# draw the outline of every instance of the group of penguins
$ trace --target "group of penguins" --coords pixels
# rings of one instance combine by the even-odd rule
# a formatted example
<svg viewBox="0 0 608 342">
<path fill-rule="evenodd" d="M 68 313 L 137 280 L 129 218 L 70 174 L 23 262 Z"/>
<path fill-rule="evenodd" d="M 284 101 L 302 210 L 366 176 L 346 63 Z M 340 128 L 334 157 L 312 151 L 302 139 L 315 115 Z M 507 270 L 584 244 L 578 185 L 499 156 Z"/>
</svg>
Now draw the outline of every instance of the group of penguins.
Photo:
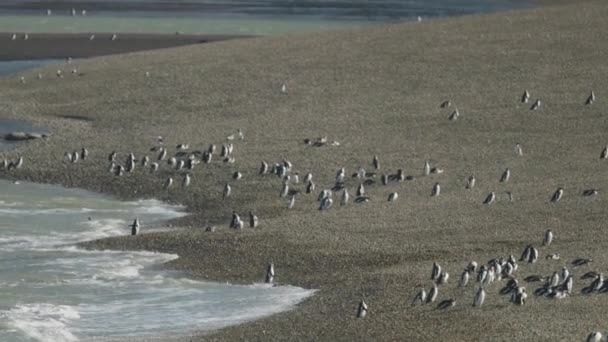
<svg viewBox="0 0 608 342">
<path fill-rule="evenodd" d="M 473 261 L 467 265 L 461 275 L 458 286 L 464 289 L 473 277 L 479 285 L 474 296 L 473 307 L 482 307 L 487 294 L 486 288 L 497 281 L 508 280 L 498 293 L 508 295 L 511 302 L 518 305 L 523 305 L 529 300 L 525 287 L 521 286 L 514 275 L 519 268 L 516 258 L 511 255 L 506 258 L 495 258 L 480 267 Z M 303 191 L 297 190 L 296 185 L 300 183 L 299 173 L 291 173 L 293 166 L 287 159 L 270 165 L 265 161 L 260 162 L 259 175 L 273 174 L 282 179 L 280 197 L 288 197 L 287 209 L 293 208 L 297 197 L 303 192 L 307 194 L 315 193 L 316 187 L 311 173 L 307 173 L 303 179 L 305 186 Z M 545 282 L 534 291 L 535 295 L 550 298 L 562 299 L 572 294 L 574 278 L 568 269 L 564 267 L 548 276 L 531 275 L 523 279 L 528 283 Z M 177 151 L 173 157 L 168 158 L 167 165 L 177 171 L 187 171 L 183 174 L 182 187 L 188 187 L 192 181 L 190 172 L 199 162 L 210 163 L 216 151 L 216 146 L 212 144 L 207 150 L 189 152 L 187 144 L 176 145 Z M 319 210 L 329 210 L 334 205 L 333 194 L 341 190 L 340 205 L 348 205 L 351 196 L 345 186 L 347 176 L 345 168 L 340 168 L 336 173 L 334 187 L 322 190 L 317 197 Z M 449 275 L 439 264 L 434 263 L 432 269 L 432 286 L 428 291 L 423 288 L 416 294 L 412 304 L 433 304 L 439 296 L 439 287 L 448 283 Z M 372 163 L 375 172 L 369 172 L 361 167 L 351 176 L 360 180 L 353 202 L 358 203 L 370 202 L 370 197 L 366 194 L 365 187 L 374 184 L 380 165 L 379 157 L 373 156 Z M 109 171 L 117 176 L 133 172 L 137 164 L 135 156 L 130 152 L 124 166 L 116 161 L 117 152 L 113 151 L 108 158 L 110 165 Z M 604 282 L 603 274 L 594 272 L 587 272 L 580 279 L 592 279 L 592 283 L 582 289 L 583 294 L 608 292 L 608 281 Z M 150 163 L 150 158 L 146 156 L 140 160 L 142 168 L 149 165 L 151 174 L 156 172 L 169 153 L 164 146 L 154 146 L 151 151 L 158 152 L 157 161 Z M 406 176 L 401 168 L 394 174 L 383 174 L 379 177 L 382 186 L 394 181 L 414 180 L 415 176 Z M 531 245 L 527 245 L 518 261 L 528 263 L 536 263 L 539 258 L 539 250 Z M 224 163 L 235 164 L 232 143 L 222 144 L 220 155 Z M 68 162 L 75 163 L 88 157 L 88 151 L 84 148 L 78 152 L 66 153 L 65 158 Z M 228 227 L 241 230 L 246 224 L 234 210 Z M 328 143 L 326 138 L 319 138 L 314 141 L 306 138 L 305 144 L 311 146 L 340 146 L 337 142 Z M 423 175 L 438 174 L 444 173 L 442 169 L 433 167 L 427 159 L 424 164 Z M 363 318 L 368 314 L 368 304 L 362 299 L 358 306 L 356 317 Z M 20 157 L 17 161 L 9 163 L 5 160 L 1 166 L 8 169 L 21 167 L 24 158 Z M 438 309 L 446 309 L 456 305 L 456 300 L 451 298 L 439 302 Z M 550 202 L 559 202 L 563 197 L 564 189 L 559 187 L 550 198 Z M 267 269 L 265 281 L 272 284 L 274 277 L 274 266 L 271 262 Z M 258 217 L 249 211 L 249 227 L 256 228 L 259 223 Z M 232 194 L 232 187 L 226 182 L 221 196 L 224 200 Z M 552 231 L 548 230 L 545 234 L 543 246 L 549 246 L 554 237 Z M 496 200 L 496 193 L 490 192 L 484 199 L 483 204 L 490 205 Z M 438 182 L 433 185 L 430 196 L 435 197 L 441 195 L 441 187 Z M 572 262 L 574 268 L 590 263 L 592 259 L 577 259 Z M 471 175 L 466 180 L 465 189 L 472 189 L 476 182 L 475 176 Z M 511 176 L 511 170 L 506 168 L 500 178 L 500 182 L 508 182 Z M 588 341 L 600 341 L 602 337 L 600 332 L 589 334 Z M 584 189 L 582 196 L 593 196 L 598 194 L 598 189 Z M 133 236 L 139 232 L 140 223 L 136 218 L 131 227 Z M 390 203 L 396 201 L 399 196 L 397 192 L 389 192 L 387 199 Z M 243 132 L 239 129 L 237 134 L 230 135 L 226 140 L 243 139 Z M 584 105 L 592 105 L 597 99 L 592 91 Z M 456 107 L 449 117 L 450 122 L 455 120 L 461 115 Z M 530 110 L 537 110 L 541 108 L 542 102 L 538 99 L 531 105 Z M 173 178 L 168 176 L 163 185 L 166 190 L 173 185 Z M 526 90 L 521 98 L 521 103 L 528 103 L 531 94 Z M 608 145 L 600 153 L 600 159 L 608 159 Z M 523 155 L 522 147 L 518 142 L 515 146 L 515 153 L 519 156 Z M 235 180 L 240 180 L 243 174 L 236 170 L 231 177 Z M 546 259 L 555 260 L 560 258 L 558 253 L 547 255 Z M 445 101 L 439 107 L 444 108 L 452 106 L 451 101 Z M 206 227 L 207 231 L 214 231 L 216 227 Z M 512 194 L 507 192 L 509 201 L 513 200 Z M 286 94 L 285 85 L 281 91 Z M 157 140 L 162 145 L 162 137 Z"/>
</svg>

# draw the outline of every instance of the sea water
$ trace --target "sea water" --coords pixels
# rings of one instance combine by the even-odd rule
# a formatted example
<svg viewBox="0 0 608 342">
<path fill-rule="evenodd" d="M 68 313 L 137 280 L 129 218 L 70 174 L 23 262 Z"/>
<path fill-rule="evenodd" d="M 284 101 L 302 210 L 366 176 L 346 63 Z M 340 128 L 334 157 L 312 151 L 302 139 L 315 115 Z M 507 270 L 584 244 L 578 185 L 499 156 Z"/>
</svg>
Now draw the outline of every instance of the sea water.
<svg viewBox="0 0 608 342">
<path fill-rule="evenodd" d="M 152 228 L 156 223 L 184 215 L 183 208 L 168 205 L 152 199 L 123 202 L 86 191 L 24 182 L 19 184 L 0 180 L 0 341 L 41 341 L 48 342 L 90 340 L 101 338 L 139 337 L 143 340 L 165 336 L 184 336 L 193 331 L 206 331 L 244 322 L 294 308 L 295 304 L 312 295 L 313 291 L 291 286 L 274 287 L 264 284 L 241 286 L 194 281 L 177 272 L 162 269 L 162 263 L 175 259 L 178 255 L 140 251 L 88 251 L 74 246 L 77 242 L 100 238 L 130 234 L 129 225 L 136 216 L 140 219 L 144 232 L 163 228 Z M 264 270 L 260 270 L 261 281 Z"/>
<path fill-rule="evenodd" d="M 111 32 L 166 33 L 221 34 L 266 35 L 339 29 L 389 22 L 395 22 L 438 17 L 498 11 L 531 6 L 526 1 L 516 0 L 337 0 L 333 1 L 311 0 L 271 1 L 265 0 L 191 0 L 184 2 L 169 0 L 121 0 L 119 6 L 115 6 L 116 1 L 92 0 L 71 0 L 68 5 L 62 2 L 57 4 L 41 0 L 5 0 L 0 3 L 0 32 Z M 52 15 L 46 16 L 46 8 L 52 9 Z M 71 16 L 71 7 L 76 10 L 77 16 Z M 82 9 L 86 9 L 86 16 L 81 15 Z"/>
</svg>

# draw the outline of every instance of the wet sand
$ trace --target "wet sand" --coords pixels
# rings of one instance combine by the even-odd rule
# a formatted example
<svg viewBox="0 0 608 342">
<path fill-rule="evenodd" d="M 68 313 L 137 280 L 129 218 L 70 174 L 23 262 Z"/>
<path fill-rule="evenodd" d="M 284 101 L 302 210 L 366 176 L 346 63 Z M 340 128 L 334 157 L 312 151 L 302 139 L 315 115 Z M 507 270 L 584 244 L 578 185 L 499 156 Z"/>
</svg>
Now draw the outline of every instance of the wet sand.
<svg viewBox="0 0 608 342">
<path fill-rule="evenodd" d="M 29 33 L 26 41 L 23 33 L 10 33 L 0 33 L 0 60 L 22 60 L 68 58 L 82 58 L 164 48 L 206 43 L 230 39 L 243 38 L 243 36 L 223 35 L 197 35 L 175 34 L 118 34 L 116 39 L 112 40 L 113 33 L 93 33 L 63 34 Z M 13 34 L 18 38 L 12 41 Z M 95 39 L 90 40 L 93 34 Z"/>
<path fill-rule="evenodd" d="M 193 278 L 241 283 L 261 282 L 268 261 L 276 265 L 276 282 L 320 290 L 295 310 L 191 340 L 233 341 L 237 340 L 412 341 L 440 340 L 471 341 L 584 340 L 590 331 L 605 329 L 606 295 L 582 295 L 579 290 L 589 283 L 578 279 L 585 271 L 601 271 L 608 262 L 608 240 L 604 238 L 607 199 L 602 193 L 591 200 L 579 195 L 586 188 L 606 189 L 605 164 L 598 156 L 606 143 L 607 45 L 603 34 L 608 28 L 608 5 L 603 1 L 576 2 L 572 4 L 478 16 L 461 17 L 337 32 L 248 39 L 90 59 L 73 63 L 85 76 L 54 78 L 55 66 L 24 73 L 25 85 L 15 77 L 0 79 L 0 113 L 50 128 L 52 138 L 28 143 L 4 156 L 24 155 L 24 167 L 3 177 L 61 184 L 107 193 L 126 199 L 148 197 L 185 204 L 194 215 L 171 223 L 184 230 L 102 240 L 83 244 L 89 248 L 146 249 L 177 253 L 181 257 L 166 266 L 189 272 Z M 534 274 L 546 276 L 566 265 L 576 275 L 574 295 L 560 301 L 531 295 L 539 283 L 525 284 L 531 297 L 525 307 L 515 306 L 498 293 L 505 280 L 487 286 L 488 296 L 483 308 L 472 308 L 474 286 L 458 290 L 457 279 L 469 260 L 485 263 L 495 257 L 517 256 L 530 242 L 541 249 L 537 264 L 519 264 L 518 279 Z M 315 195 L 299 195 L 294 209 L 287 211 L 287 199 L 279 197 L 281 179 L 256 174 L 262 159 L 272 163 L 289 159 L 301 176 L 312 171 L 318 189 L 332 188 L 336 171 L 344 166 L 349 177 L 360 165 L 371 171 L 371 156 L 378 155 L 382 173 L 394 173 L 400 168 L 417 179 L 385 186 L 376 183 L 367 187 L 371 202 L 340 207 L 338 195 L 331 210 L 320 213 Z M 194 150 L 222 143 L 240 127 L 246 139 L 234 141 L 236 163 L 227 165 L 218 160 L 195 168 L 191 187 L 180 189 L 181 177 L 164 165 L 156 175 L 139 168 L 131 175 L 116 178 L 107 172 L 109 151 L 116 150 L 122 162 L 130 151 L 139 157 L 147 154 L 160 134 L 173 153 L 178 143 L 189 143 Z M 452 275 L 447 285 L 441 286 L 438 301 L 454 298 L 457 306 L 444 311 L 430 305 L 412 307 L 410 303 L 420 286 L 429 287 L 432 261 L 437 261 Z M 234 231 L 227 228 L 232 209 L 245 218 L 250 209 L 260 217 L 260 228 Z M 72 166 L 62 162 L 63 153 L 88 146 L 92 159 Z M 525 88 L 545 105 L 537 112 L 518 101 Z M 310 147 L 302 140 L 320 136 L 341 142 L 339 147 Z M 448 121 L 451 111 L 438 108 L 448 98 L 461 111 L 456 122 Z M 369 304 L 369 315 L 360 321 L 354 316 L 361 297 Z M 554 206 L 547 201 L 558 186 L 566 188 L 563 200 Z M 446 172 L 422 177 L 425 159 Z M 550 247 L 540 247 L 544 231 L 553 228 L 556 238 Z M 592 264 L 574 269 L 569 263 L 580 256 L 595 259 Z M 488 207 L 481 203 L 490 190 L 497 192 L 498 202 Z M 473 173 L 479 181 L 475 189 L 464 190 L 465 179 Z M 176 176 L 174 187 L 166 191 L 161 186 L 168 175 Z M 221 201 L 224 183 L 233 185 L 233 196 Z M 442 186 L 442 196 L 430 198 L 431 187 L 438 181 Z M 513 171 L 508 184 L 497 181 L 507 166 Z M 599 99 L 591 107 L 582 104 L 593 89 Z M 360 180 L 347 177 L 347 187 L 353 195 Z M 513 154 L 514 143 L 522 143 L 524 157 Z M 206 234 L 203 227 L 218 222 L 218 231 Z M 396 203 L 385 201 L 391 191 L 400 193 Z M 232 181 L 231 174 L 237 170 L 244 173 L 243 180 Z M 546 254 L 561 253 L 561 260 L 545 260 Z M 281 83 L 288 82 L 288 95 L 280 94 Z M 515 202 L 506 201 L 506 191 L 513 192 Z M 292 186 L 302 192 L 303 184 Z"/>
</svg>

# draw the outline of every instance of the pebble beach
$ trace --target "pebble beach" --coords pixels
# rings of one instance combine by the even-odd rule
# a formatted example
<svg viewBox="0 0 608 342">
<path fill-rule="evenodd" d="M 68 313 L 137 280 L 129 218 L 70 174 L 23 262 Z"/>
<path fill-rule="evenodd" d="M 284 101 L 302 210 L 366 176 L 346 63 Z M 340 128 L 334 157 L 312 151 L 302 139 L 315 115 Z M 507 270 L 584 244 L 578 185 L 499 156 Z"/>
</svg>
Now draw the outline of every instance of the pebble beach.
<svg viewBox="0 0 608 342">
<path fill-rule="evenodd" d="M 2 151 L 2 159 L 25 158 L 21 169 L 0 172 L 4 179 L 56 184 L 108 194 L 123 200 L 150 198 L 184 206 L 191 215 L 170 220 L 171 231 L 137 235 L 111 238 L 81 243 L 83 248 L 158 251 L 180 256 L 164 265 L 196 279 L 243 284 L 263 282 L 267 264 L 275 263 L 275 283 L 319 290 L 291 311 L 209 333 L 188 332 L 175 341 L 425 341 L 443 339 L 458 341 L 583 341 L 592 330 L 607 332 L 603 313 L 608 305 L 606 294 L 582 295 L 580 275 L 591 270 L 601 272 L 608 263 L 608 239 L 604 238 L 606 163 L 599 154 L 606 145 L 608 68 L 605 62 L 608 6 L 603 0 L 544 2 L 535 8 L 325 32 L 263 37 L 233 37 L 222 41 L 92 58 L 39 68 L 0 78 L 0 118 L 24 120 L 49 131 L 49 137 L 27 141 L 8 151 Z M 498 293 L 504 284 L 491 284 L 483 307 L 472 307 L 476 286 L 457 287 L 459 275 L 471 259 L 483 264 L 494 258 L 520 254 L 529 243 L 540 248 L 539 262 L 519 265 L 518 278 L 534 274 L 547 276 L 567 265 L 576 275 L 574 294 L 560 300 L 531 295 L 538 284 L 526 284 L 530 298 L 524 306 L 515 305 Z M 149 155 L 155 162 L 159 135 L 170 154 L 175 154 L 177 144 L 189 144 L 189 150 L 204 150 L 210 145 L 234 144 L 234 163 L 225 163 L 219 158 L 193 168 L 191 185 L 183 189 L 177 173 L 164 165 L 154 174 L 142 166 L 119 178 L 108 171 L 108 154 L 116 150 L 118 160 Z M 365 188 L 370 201 L 340 206 L 336 191 L 332 209 L 320 211 L 316 193 L 333 187 L 338 169 L 346 168 L 345 186 L 353 195 L 362 180 L 352 176 L 360 167 L 377 174 Z M 258 172 L 262 160 L 272 164 L 289 160 L 300 177 L 312 172 L 318 192 L 306 195 L 303 181 L 290 187 L 298 192 L 293 209 L 288 209 L 288 198 L 280 196 L 282 179 Z M 440 287 L 439 300 L 455 299 L 455 305 L 443 311 L 435 304 L 411 306 L 419 287 L 430 287 L 432 262 L 439 262 L 452 278 Z M 250 210 L 259 217 L 259 227 L 235 230 L 228 227 L 233 210 L 245 218 Z M 90 157 L 79 163 L 64 162 L 64 154 L 87 147 Z M 399 168 L 412 179 L 381 185 L 381 174 L 394 174 Z M 365 319 L 356 318 L 358 304 L 363 298 L 370 309 Z M 545 230 L 552 229 L 556 237 L 550 246 L 541 247 Z M 303 141 L 326 136 L 329 143 L 316 147 Z M 587 199 L 579 194 L 587 188 L 599 188 L 599 195 Z M 572 269 L 572 260 L 591 257 L 594 262 Z M 565 189 L 560 203 L 549 202 L 557 187 Z M 473 189 L 465 189 L 466 178 L 474 174 L 478 182 Z M 496 202 L 490 206 L 482 204 L 489 192 L 496 192 Z M 425 161 L 443 172 L 424 175 Z M 512 172 L 509 182 L 498 181 L 506 167 Z M 441 196 L 429 196 L 435 183 L 441 184 Z M 226 183 L 232 186 L 232 194 L 223 200 L 222 192 Z M 591 105 L 584 104 L 592 90 L 598 99 Z M 530 92 L 530 103 L 521 103 L 521 93 Z M 167 189 L 162 186 L 169 176 L 177 182 Z M 543 100 L 539 110 L 529 110 L 536 99 Z M 400 194 L 395 202 L 386 201 L 391 191 Z M 371 165 L 374 155 L 381 161 L 378 171 Z M 516 143 L 522 144 L 522 156 L 512 151 Z M 560 253 L 560 260 L 544 259 L 551 253 Z M 457 107 L 458 120 L 448 119 Z M 242 179 L 233 179 L 234 172 L 242 172 Z M 450 108 L 439 106 L 449 99 Z"/>
</svg>

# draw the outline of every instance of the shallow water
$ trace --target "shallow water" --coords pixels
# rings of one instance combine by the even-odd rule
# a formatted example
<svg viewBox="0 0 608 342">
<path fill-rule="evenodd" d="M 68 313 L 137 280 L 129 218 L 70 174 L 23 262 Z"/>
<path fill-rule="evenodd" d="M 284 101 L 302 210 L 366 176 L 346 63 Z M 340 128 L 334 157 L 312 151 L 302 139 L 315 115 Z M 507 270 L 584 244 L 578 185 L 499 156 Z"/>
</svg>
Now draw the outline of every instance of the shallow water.
<svg viewBox="0 0 608 342">
<path fill-rule="evenodd" d="M 11 141 L 3 139 L 3 136 L 8 133 L 15 132 L 42 133 L 49 133 L 48 129 L 43 128 L 34 126 L 26 122 L 18 120 L 6 119 L 0 118 L 0 151 L 10 149 L 14 147 L 18 144 L 23 142 L 17 141 Z M 0 70 L 3 63 L 4 62 L 0 62 Z"/>
<path fill-rule="evenodd" d="M 294 32 L 330 30 L 339 28 L 358 27 L 377 23 L 413 20 L 419 17 L 427 18 L 488 12 L 531 6 L 523 1 L 503 0 L 344 0 L 327 1 L 323 0 L 293 0 L 289 1 L 267 0 L 240 1 L 236 0 L 191 0 L 186 3 L 169 0 L 130 0 L 124 1 L 84 0 L 55 4 L 43 1 L 21 0 L 8 0 L 0 3 L 0 32 L 120 32 L 171 33 L 178 32 L 204 34 L 247 34 L 264 35 Z M 71 8 L 75 8 L 78 14 L 74 16 L 69 15 Z M 86 16 L 80 15 L 82 8 L 87 10 Z M 52 10 L 52 15 L 46 16 L 47 8 Z"/>
<path fill-rule="evenodd" d="M 140 218 L 143 230 L 153 230 L 152 223 L 184 215 L 182 208 L 168 205 L 152 200 L 121 202 L 85 191 L 54 186 L 25 183 L 16 185 L 6 181 L 0 181 L 0 341 L 42 341 L 46 342 L 87 340 L 97 337 L 138 337 L 167 335 L 178 336 L 194 330 L 203 331 L 239 323 L 293 308 L 298 302 L 311 295 L 313 291 L 290 286 L 273 287 L 263 284 L 240 286 L 192 281 L 179 273 L 160 269 L 161 263 L 177 258 L 176 255 L 147 252 L 87 251 L 75 247 L 74 243 L 91 239 L 129 234 L 128 225 L 135 216 Z"/>
<path fill-rule="evenodd" d="M 4 61 L 0 61 L 0 76 L 8 75 L 17 73 L 26 70 L 34 68 L 40 67 L 51 64 L 60 63 L 64 60 L 54 59 L 41 59 L 37 60 L 26 60 Z"/>
</svg>

